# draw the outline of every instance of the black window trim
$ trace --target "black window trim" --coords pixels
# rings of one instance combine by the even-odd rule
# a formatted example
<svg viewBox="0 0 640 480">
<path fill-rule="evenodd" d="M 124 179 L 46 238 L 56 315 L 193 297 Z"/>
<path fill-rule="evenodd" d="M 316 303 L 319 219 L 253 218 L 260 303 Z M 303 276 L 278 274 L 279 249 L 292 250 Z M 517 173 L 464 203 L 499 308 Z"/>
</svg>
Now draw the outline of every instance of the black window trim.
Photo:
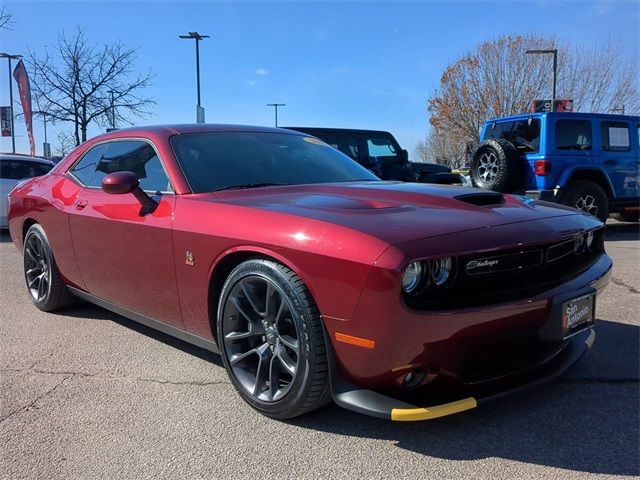
<svg viewBox="0 0 640 480">
<path fill-rule="evenodd" d="M 85 185 L 78 177 L 74 175 L 72 171 L 78 163 L 80 163 L 87 154 L 96 147 L 103 144 L 125 141 L 140 141 L 146 143 L 151 146 L 159 160 L 162 168 L 167 178 L 172 190 L 170 191 L 142 190 L 147 193 L 166 195 L 175 195 L 175 190 L 170 176 L 168 173 L 163 160 L 154 144 L 148 139 L 140 137 L 118 137 L 120 138 L 107 139 L 97 142 L 92 145 L 68 168 L 65 174 L 71 177 L 85 189 L 101 190 L 101 187 Z"/>
</svg>

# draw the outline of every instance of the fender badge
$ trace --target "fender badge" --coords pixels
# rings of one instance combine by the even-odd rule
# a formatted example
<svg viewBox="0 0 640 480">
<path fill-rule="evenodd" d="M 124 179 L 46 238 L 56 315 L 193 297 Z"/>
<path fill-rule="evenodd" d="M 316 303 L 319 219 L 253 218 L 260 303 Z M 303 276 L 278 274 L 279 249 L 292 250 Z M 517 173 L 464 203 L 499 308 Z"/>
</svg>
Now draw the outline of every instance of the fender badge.
<svg viewBox="0 0 640 480">
<path fill-rule="evenodd" d="M 185 257 L 185 261 L 186 265 L 193 266 L 195 264 L 193 252 L 189 251 L 186 251 Z"/>
</svg>

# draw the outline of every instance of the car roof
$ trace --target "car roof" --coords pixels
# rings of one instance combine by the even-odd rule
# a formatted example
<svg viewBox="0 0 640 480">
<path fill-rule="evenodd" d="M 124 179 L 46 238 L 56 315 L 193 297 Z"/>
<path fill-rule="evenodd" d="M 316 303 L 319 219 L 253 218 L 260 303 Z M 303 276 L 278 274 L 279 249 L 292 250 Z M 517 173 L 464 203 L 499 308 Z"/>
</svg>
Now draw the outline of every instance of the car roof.
<svg viewBox="0 0 640 480">
<path fill-rule="evenodd" d="M 280 128 L 308 133 L 313 132 L 326 133 L 351 134 L 355 135 L 359 134 L 363 134 L 386 135 L 391 136 L 391 132 L 379 130 L 359 129 L 340 128 L 322 127 L 293 127 L 282 127 Z"/>
<path fill-rule="evenodd" d="M 18 160 L 32 162 L 42 163 L 50 165 L 54 165 L 55 163 L 47 159 L 20 154 L 16 154 L 0 153 L 0 161 L 13 161 Z"/>
<path fill-rule="evenodd" d="M 640 117 L 636 116 L 601 113 L 575 112 L 531 112 L 522 114 L 493 118 L 485 121 L 485 125 L 495 122 L 501 122 L 523 120 L 536 117 L 537 118 L 545 117 L 566 119 L 573 118 L 594 119 L 599 118 L 611 120 L 628 121 L 638 121 Z"/>
<path fill-rule="evenodd" d="M 168 136 L 195 133 L 232 132 L 249 132 L 272 133 L 299 134 L 299 132 L 293 132 L 278 128 L 259 126 L 240 125 L 230 124 L 168 124 L 162 125 L 139 126 L 116 130 L 93 137 L 92 141 L 97 139 L 102 140 L 114 139 L 124 137 L 145 136 L 151 134 L 162 136 Z"/>
</svg>

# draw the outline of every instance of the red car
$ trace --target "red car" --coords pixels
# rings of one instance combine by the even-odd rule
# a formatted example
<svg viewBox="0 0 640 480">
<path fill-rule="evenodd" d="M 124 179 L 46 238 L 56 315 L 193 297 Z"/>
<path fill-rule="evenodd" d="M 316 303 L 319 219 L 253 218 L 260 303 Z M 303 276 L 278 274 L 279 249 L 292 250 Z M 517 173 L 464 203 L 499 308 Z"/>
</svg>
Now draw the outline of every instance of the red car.
<svg viewBox="0 0 640 480">
<path fill-rule="evenodd" d="M 479 403 L 556 376 L 576 361 L 593 343 L 596 298 L 609 279 L 612 262 L 604 251 L 602 222 L 571 208 L 499 193 L 459 187 L 381 181 L 367 170 L 316 138 L 286 130 L 255 127 L 192 125 L 137 128 L 104 134 L 81 145 L 47 175 L 20 183 L 10 194 L 9 225 L 13 242 L 23 253 L 26 284 L 37 308 L 54 311 L 76 296 L 201 347 L 220 353 L 236 391 L 255 409 L 268 416 L 281 419 L 297 416 L 333 400 L 344 408 L 399 421 L 428 419 L 473 408 Z"/>
</svg>

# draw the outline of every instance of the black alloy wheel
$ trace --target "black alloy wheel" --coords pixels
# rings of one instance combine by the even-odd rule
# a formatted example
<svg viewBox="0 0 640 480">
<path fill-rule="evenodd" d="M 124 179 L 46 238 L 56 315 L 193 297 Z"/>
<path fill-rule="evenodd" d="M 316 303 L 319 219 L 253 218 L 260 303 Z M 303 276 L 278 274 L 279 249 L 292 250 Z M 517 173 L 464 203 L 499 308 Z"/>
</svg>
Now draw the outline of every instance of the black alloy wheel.
<svg viewBox="0 0 640 480">
<path fill-rule="evenodd" d="M 51 311 L 59 309 L 69 303 L 71 295 L 65 284 L 59 271 L 52 252 L 46 235 L 42 227 L 38 224 L 33 224 L 25 236 L 23 250 L 23 265 L 26 284 L 33 301 L 38 308 L 44 311 Z"/>
<path fill-rule="evenodd" d="M 607 195 L 601 186 L 594 182 L 586 180 L 577 180 L 570 183 L 560 198 L 560 203 L 576 208 L 597 218 L 605 223 L 609 215 L 609 200 Z"/>
<path fill-rule="evenodd" d="M 288 418 L 296 416 L 323 405 L 329 398 L 327 357 L 320 315 L 306 287 L 292 271 L 274 262 L 256 259 L 242 263 L 230 275 L 224 285 L 220 303 L 217 331 L 218 342 L 226 368 L 235 388 L 248 403 L 263 414 L 276 418 Z"/>
</svg>

